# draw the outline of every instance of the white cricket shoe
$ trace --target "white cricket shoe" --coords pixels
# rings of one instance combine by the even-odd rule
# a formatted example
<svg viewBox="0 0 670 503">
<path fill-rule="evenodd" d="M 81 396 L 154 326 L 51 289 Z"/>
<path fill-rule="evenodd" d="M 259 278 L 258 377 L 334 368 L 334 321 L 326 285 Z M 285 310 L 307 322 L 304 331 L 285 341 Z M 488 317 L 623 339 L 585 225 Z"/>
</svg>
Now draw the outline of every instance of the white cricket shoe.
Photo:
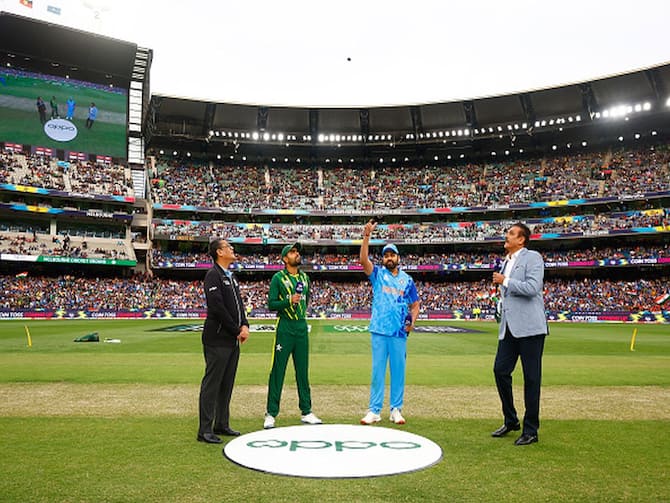
<svg viewBox="0 0 670 503">
<path fill-rule="evenodd" d="M 381 420 L 381 416 L 369 410 L 365 417 L 364 417 L 359 421 L 363 425 L 368 425 L 382 421 Z"/>
<path fill-rule="evenodd" d="M 264 419 L 263 429 L 270 429 L 275 427 L 275 417 L 271 416 L 271 415 L 266 413 Z"/>
<path fill-rule="evenodd" d="M 392 409 L 390 414 L 390 418 L 389 418 L 392 423 L 399 424 L 405 424 L 405 420 L 401 414 L 400 409 L 396 408 Z"/>
<path fill-rule="evenodd" d="M 314 414 L 310 412 L 309 414 L 303 415 L 301 417 L 301 422 L 307 424 L 313 425 L 322 424 L 322 420 L 319 418 Z"/>
</svg>

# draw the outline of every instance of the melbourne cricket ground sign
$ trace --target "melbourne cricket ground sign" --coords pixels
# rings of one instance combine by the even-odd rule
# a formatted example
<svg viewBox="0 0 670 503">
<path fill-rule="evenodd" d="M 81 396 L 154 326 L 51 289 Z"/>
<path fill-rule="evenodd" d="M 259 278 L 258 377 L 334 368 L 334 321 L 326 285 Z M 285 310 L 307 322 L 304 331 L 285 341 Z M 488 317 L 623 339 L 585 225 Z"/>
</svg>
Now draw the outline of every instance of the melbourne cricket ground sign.
<svg viewBox="0 0 670 503">
<path fill-rule="evenodd" d="M 316 478 L 357 478 L 390 475 L 414 471 L 428 467 L 438 462 L 442 456 L 442 449 L 431 440 L 402 430 L 374 426 L 334 425 L 293 426 L 257 431 L 238 437 L 227 444 L 223 451 L 224 455 L 233 462 L 248 468 L 281 475 Z"/>
</svg>

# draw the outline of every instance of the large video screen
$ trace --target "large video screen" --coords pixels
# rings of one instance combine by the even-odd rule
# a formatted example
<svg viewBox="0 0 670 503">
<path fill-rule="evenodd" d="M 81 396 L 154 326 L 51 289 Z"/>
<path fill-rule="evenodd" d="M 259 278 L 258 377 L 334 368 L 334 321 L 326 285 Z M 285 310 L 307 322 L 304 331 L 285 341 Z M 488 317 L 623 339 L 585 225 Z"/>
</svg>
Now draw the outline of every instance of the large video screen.
<svg viewBox="0 0 670 503">
<path fill-rule="evenodd" d="M 84 81 L 16 70 L 0 68 L 0 142 L 8 142 L 35 147 L 42 147 L 91 155 L 109 156 L 120 159 L 126 159 L 127 104 L 128 98 L 127 90 Z"/>
</svg>

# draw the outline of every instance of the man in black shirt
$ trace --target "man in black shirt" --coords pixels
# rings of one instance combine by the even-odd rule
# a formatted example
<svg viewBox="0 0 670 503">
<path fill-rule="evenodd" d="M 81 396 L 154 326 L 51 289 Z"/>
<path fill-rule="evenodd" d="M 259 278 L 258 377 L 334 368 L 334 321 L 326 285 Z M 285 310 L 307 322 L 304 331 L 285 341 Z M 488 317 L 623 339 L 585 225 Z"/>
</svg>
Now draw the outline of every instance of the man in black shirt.
<svg viewBox="0 0 670 503">
<path fill-rule="evenodd" d="M 223 443 L 217 434 L 236 436 L 241 434 L 229 427 L 229 407 L 240 354 L 239 345 L 247 340 L 249 333 L 249 327 L 237 280 L 228 269 L 235 259 L 234 249 L 227 241 L 217 238 L 210 243 L 209 252 L 214 262 L 213 267 L 206 273 L 204 283 L 207 305 L 207 314 L 202 333 L 202 341 L 206 366 L 199 397 L 199 427 L 197 440 L 208 443 Z"/>
</svg>

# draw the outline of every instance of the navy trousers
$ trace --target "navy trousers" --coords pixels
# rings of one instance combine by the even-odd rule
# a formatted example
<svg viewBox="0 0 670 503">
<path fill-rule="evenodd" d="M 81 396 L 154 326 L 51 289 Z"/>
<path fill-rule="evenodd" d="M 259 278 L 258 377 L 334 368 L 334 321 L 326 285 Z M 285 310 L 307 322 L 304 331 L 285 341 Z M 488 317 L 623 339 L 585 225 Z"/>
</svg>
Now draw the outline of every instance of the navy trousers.
<svg viewBox="0 0 670 503">
<path fill-rule="evenodd" d="M 499 340 L 494 366 L 494 373 L 497 387 L 501 402 L 505 426 L 515 426 L 519 421 L 513 399 L 512 374 L 520 356 L 521 359 L 524 381 L 524 393 L 525 413 L 523 421 L 523 434 L 537 435 L 539 427 L 539 417 L 542 362 L 545 334 L 514 339 L 507 326 L 504 339 Z"/>
</svg>

